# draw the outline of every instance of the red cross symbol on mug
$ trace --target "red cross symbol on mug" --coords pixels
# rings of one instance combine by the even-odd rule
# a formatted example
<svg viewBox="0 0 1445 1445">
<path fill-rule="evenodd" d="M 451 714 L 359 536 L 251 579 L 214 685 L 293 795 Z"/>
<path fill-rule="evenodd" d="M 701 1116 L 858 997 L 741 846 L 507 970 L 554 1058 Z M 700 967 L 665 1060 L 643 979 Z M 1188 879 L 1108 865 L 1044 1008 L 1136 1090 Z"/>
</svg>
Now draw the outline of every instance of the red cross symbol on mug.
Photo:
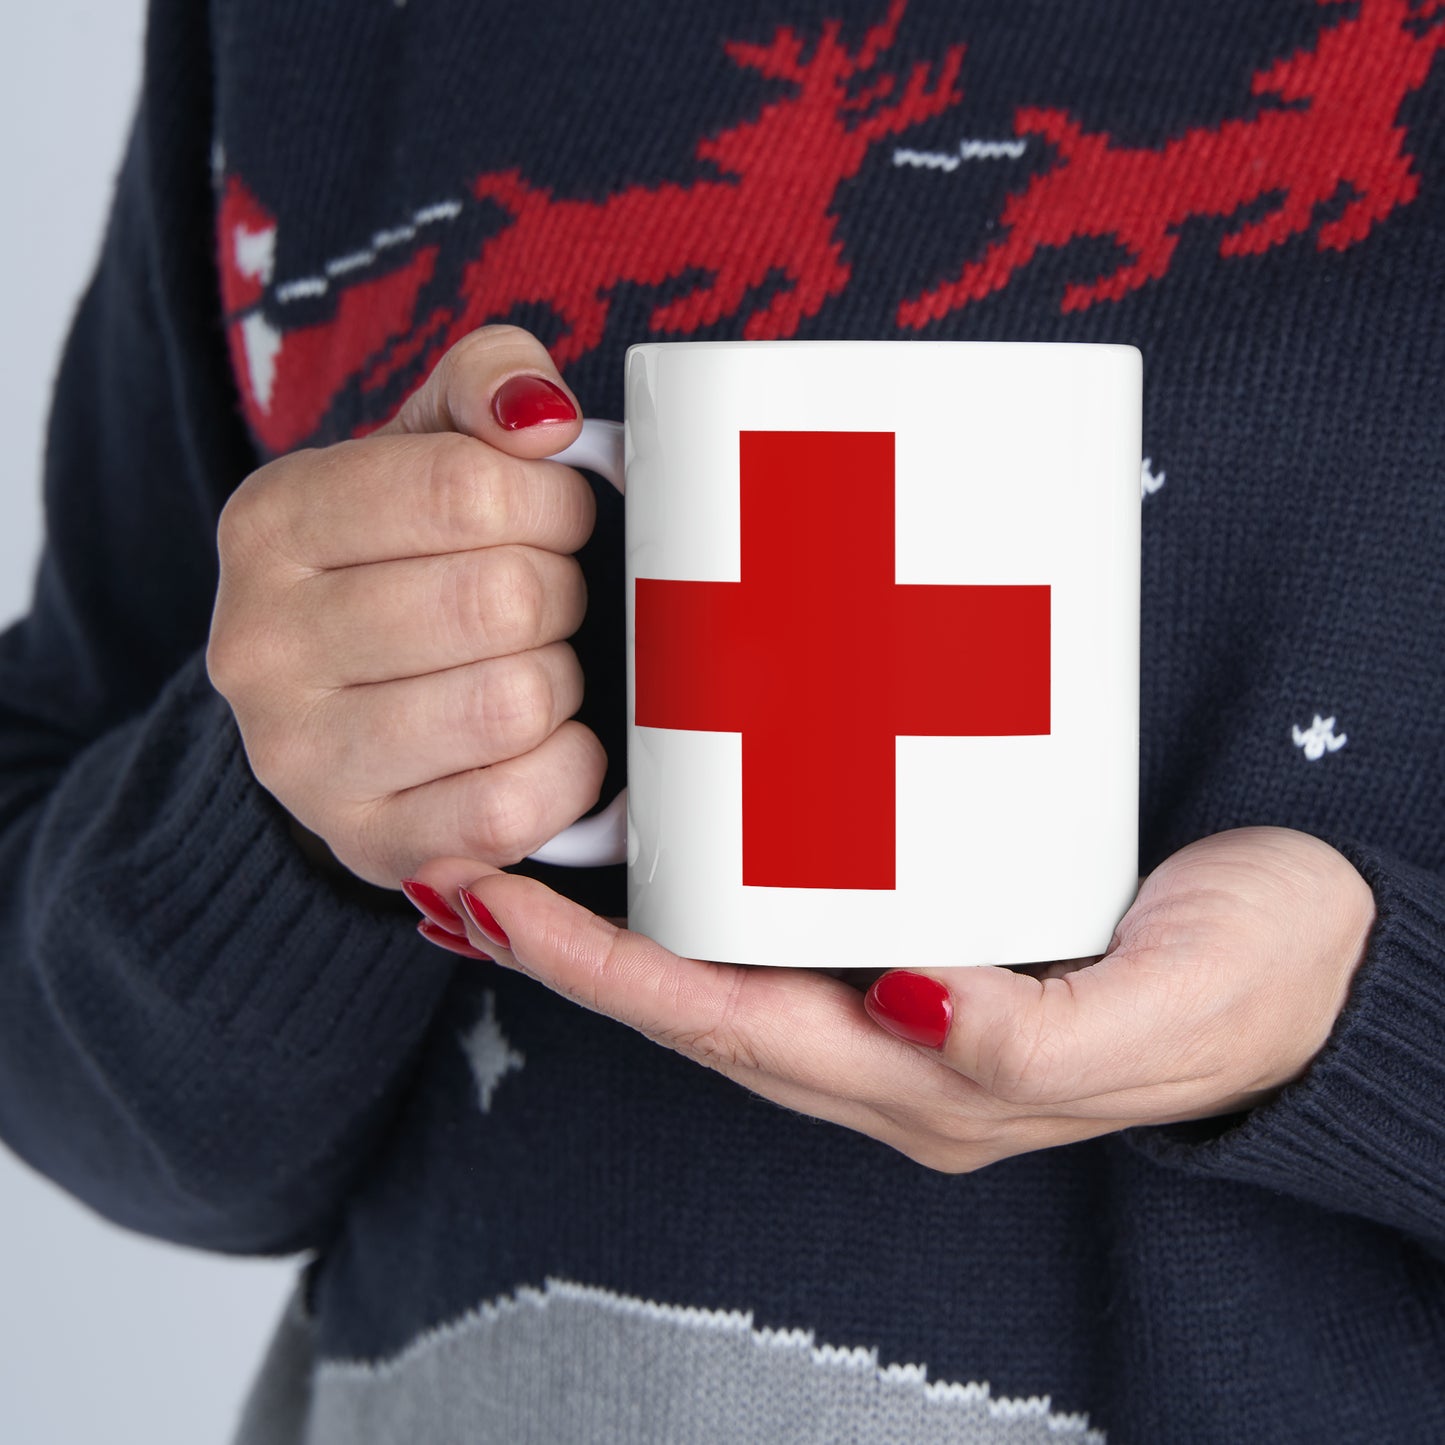
<svg viewBox="0 0 1445 1445">
<path fill-rule="evenodd" d="M 635 616 L 636 723 L 649 727 L 742 734 L 743 884 L 753 886 L 887 890 L 896 887 L 896 739 L 901 736 L 1040 735 L 1050 732 L 1050 588 L 1045 585 L 940 585 L 895 583 L 893 432 L 741 432 L 740 437 L 741 581 L 733 583 L 637 578 Z"/>
</svg>

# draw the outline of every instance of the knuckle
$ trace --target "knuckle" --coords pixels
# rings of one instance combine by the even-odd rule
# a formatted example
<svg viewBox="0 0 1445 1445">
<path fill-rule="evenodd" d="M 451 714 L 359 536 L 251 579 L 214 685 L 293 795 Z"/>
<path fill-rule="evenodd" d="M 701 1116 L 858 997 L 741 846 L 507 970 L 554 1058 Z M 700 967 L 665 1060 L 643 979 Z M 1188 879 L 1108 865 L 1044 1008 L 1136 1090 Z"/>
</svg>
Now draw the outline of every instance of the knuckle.
<svg viewBox="0 0 1445 1445">
<path fill-rule="evenodd" d="M 532 334 L 514 324 L 498 323 L 477 328 L 456 342 L 441 359 L 430 381 L 449 416 L 456 419 L 473 413 L 478 399 L 487 397 L 496 377 L 519 365 L 550 364 L 544 348 Z"/>
<path fill-rule="evenodd" d="M 665 1030 L 658 1041 L 709 1068 L 727 1075 L 762 1072 L 763 1067 L 758 1050 L 746 1033 L 737 1026 L 742 978 L 738 977 L 718 1006 L 715 1016 L 697 1026 Z M 664 1018 L 686 1015 L 688 1002 L 680 997 L 684 984 L 676 974 L 659 979 L 658 1016 Z"/>
<path fill-rule="evenodd" d="M 500 532 L 505 525 L 505 497 L 502 489 L 495 485 L 496 468 L 483 465 L 485 455 L 484 444 L 471 437 L 455 432 L 442 432 L 427 439 L 428 468 L 424 493 L 430 513 L 449 534 L 483 543 Z"/>
<path fill-rule="evenodd" d="M 346 818 L 337 821 L 326 840 L 340 862 L 358 876 L 385 886 L 393 886 L 410 872 L 426 854 L 424 850 L 406 847 L 406 841 L 397 837 L 395 823 L 386 797 L 356 807 Z"/>
<path fill-rule="evenodd" d="M 486 570 L 485 593 L 479 623 L 484 641 L 500 651 L 512 651 L 536 641 L 542 624 L 544 608 L 543 583 L 537 566 L 522 548 L 497 548 Z"/>
<path fill-rule="evenodd" d="M 607 753 L 599 738 L 591 729 L 580 723 L 572 723 L 570 729 L 575 739 L 579 760 L 579 777 L 586 778 L 585 787 L 589 795 L 588 808 L 599 800 L 608 766 Z"/>
<path fill-rule="evenodd" d="M 551 717 L 561 720 L 571 718 L 581 706 L 585 693 L 585 678 L 579 658 L 570 644 L 564 641 L 548 645 L 546 651 L 550 658 L 550 665 L 542 670 L 548 678 L 547 702 Z M 590 768 L 593 759 L 583 755 L 580 760 L 583 766 Z M 585 742 L 578 752 L 584 754 L 589 750 Z M 601 750 L 594 737 L 591 741 Z"/>
<path fill-rule="evenodd" d="M 217 521 L 216 541 L 219 564 L 223 579 L 246 570 L 263 546 L 262 539 L 269 529 L 265 519 L 272 507 L 259 474 L 254 474 L 226 500 Z"/>
<path fill-rule="evenodd" d="M 208 639 L 205 654 L 205 667 L 212 686 L 219 694 L 229 700 L 238 689 L 242 673 L 244 651 L 237 644 L 236 630 L 218 616 L 213 623 Z"/>
<path fill-rule="evenodd" d="M 231 494 L 223 506 L 217 520 L 216 537 L 218 555 L 223 571 L 244 553 L 246 540 L 249 534 L 251 525 L 246 515 L 253 504 L 248 489 L 249 483 L 244 483 Z"/>
<path fill-rule="evenodd" d="M 459 822 L 458 832 L 480 850 L 478 857 L 504 867 L 521 861 L 543 841 L 540 808 L 532 792 L 521 779 L 497 769 L 486 769 L 481 774 L 480 797 L 472 796 L 475 804 Z"/>
<path fill-rule="evenodd" d="M 721 1029 L 710 1028 L 703 1030 L 678 1032 L 665 1037 L 661 1041 L 706 1067 L 727 1075 L 739 1073 L 758 1073 L 759 1065 L 757 1055 L 745 1041 Z"/>
<path fill-rule="evenodd" d="M 252 533 L 259 517 L 264 517 L 274 505 L 279 481 L 288 469 L 289 455 L 252 471 L 229 495 L 222 507 L 218 521 L 218 542 L 224 550 L 232 550 Z"/>
<path fill-rule="evenodd" d="M 515 344 L 534 349 L 540 344 L 533 333 L 520 326 L 510 323 L 493 323 L 478 329 L 475 335 L 488 337 L 493 345 L 502 344 Z"/>
<path fill-rule="evenodd" d="M 1024 1032 L 1009 1023 L 1000 1025 L 985 1047 L 984 1057 L 986 1073 L 983 1082 L 992 1096 L 1007 1103 L 1019 1106 L 1041 1105 L 1056 1102 L 1063 1096 L 1057 1086 L 1060 1045 L 1058 1037 L 1040 1023 Z"/>
<path fill-rule="evenodd" d="M 530 334 L 520 327 L 506 323 L 494 323 L 476 328 L 457 341 L 444 356 L 440 365 L 454 375 L 467 375 L 478 366 L 490 368 L 497 353 L 515 346 L 535 344 Z"/>
<path fill-rule="evenodd" d="M 250 474 L 228 497 L 217 519 L 216 536 L 218 555 L 223 575 L 256 567 L 262 557 L 272 553 L 288 555 L 287 536 L 292 516 L 291 499 L 296 490 L 295 474 L 298 470 L 316 466 L 324 454 L 309 448 L 278 458 Z"/>
<path fill-rule="evenodd" d="M 483 365 L 483 359 L 489 344 L 486 335 L 487 327 L 469 333 L 454 343 L 441 357 L 427 381 L 426 387 L 442 407 L 449 411 L 449 399 L 464 394 L 469 387 L 475 384 L 476 375 Z"/>
<path fill-rule="evenodd" d="M 597 501 L 591 486 L 575 469 L 569 468 L 565 474 L 550 473 L 546 491 L 538 488 L 533 492 L 539 527 L 545 527 L 557 540 L 557 551 L 564 553 L 574 553 L 584 546 L 595 530 L 597 514 Z"/>
<path fill-rule="evenodd" d="M 555 631 L 562 637 L 570 637 L 579 629 L 586 616 L 588 601 L 587 585 L 581 564 L 573 556 L 557 556 L 555 560 L 559 576 Z"/>
<path fill-rule="evenodd" d="M 595 968 L 585 973 L 566 989 L 566 996 L 579 1005 L 594 1012 L 607 1013 L 606 1001 L 612 994 L 610 981 L 626 970 L 624 939 L 620 929 L 608 924 L 612 930 L 605 951 Z"/>
<path fill-rule="evenodd" d="M 258 624 L 259 620 L 249 615 L 236 616 L 228 612 L 218 614 L 208 639 L 205 658 L 209 678 L 214 688 L 235 707 L 249 711 L 274 696 L 289 667 L 292 647 L 283 628 Z"/>
<path fill-rule="evenodd" d="M 440 360 L 437 369 L 443 379 L 466 373 L 488 346 L 488 332 L 492 329 L 484 327 L 473 330 L 454 342 Z"/>
<path fill-rule="evenodd" d="M 531 750 L 551 732 L 552 698 L 549 680 L 540 662 L 530 655 L 509 659 L 506 666 L 489 669 L 488 677 L 482 688 L 468 690 L 471 697 L 477 699 L 482 711 L 481 727 L 493 746 L 508 758 Z"/>
</svg>

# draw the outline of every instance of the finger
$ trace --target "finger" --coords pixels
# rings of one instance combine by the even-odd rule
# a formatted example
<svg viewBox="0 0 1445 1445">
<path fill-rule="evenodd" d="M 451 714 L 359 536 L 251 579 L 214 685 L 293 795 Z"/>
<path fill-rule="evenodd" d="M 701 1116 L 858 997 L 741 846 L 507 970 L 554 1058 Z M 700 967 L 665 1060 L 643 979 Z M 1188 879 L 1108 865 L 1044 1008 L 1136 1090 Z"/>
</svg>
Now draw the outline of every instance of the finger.
<svg viewBox="0 0 1445 1445">
<path fill-rule="evenodd" d="M 626 1023 L 658 1042 L 772 1096 L 827 1098 L 833 1112 L 846 1100 L 848 1117 L 898 1088 L 921 1087 L 947 1073 L 933 1060 L 902 1048 L 872 1027 L 864 1015 L 859 994 L 846 983 L 811 971 L 781 968 L 753 968 L 682 958 L 642 935 L 617 927 L 535 881 L 510 874 L 487 874 L 468 888 L 487 913 L 483 918 L 492 944 L 507 949 L 521 968 L 576 1003 Z"/>
<path fill-rule="evenodd" d="M 704 1024 L 699 1045 L 697 1025 L 655 1021 L 652 1028 L 643 1028 L 622 1000 L 586 1002 L 564 984 L 563 977 L 539 957 L 533 934 L 541 927 L 560 935 L 561 930 L 602 924 L 596 935 L 605 945 L 609 930 L 625 932 L 617 920 L 597 919 L 539 884 L 522 899 L 508 898 L 508 922 L 533 964 L 525 964 L 513 950 L 513 941 L 479 895 L 492 892 L 492 880 L 510 877 L 497 870 L 483 869 L 474 858 L 442 857 L 427 860 L 408 883 L 408 895 L 422 912 L 446 907 L 449 929 L 454 919 L 462 928 L 472 950 L 530 977 L 562 994 L 637 1028 L 662 1045 L 686 1053 L 778 1105 L 879 1137 L 894 1130 L 900 1149 L 906 1142 L 904 1131 L 866 1102 L 845 1095 L 834 1080 L 821 1089 L 762 1065 L 748 1051 L 714 1047 Z M 689 969 L 724 979 L 732 967 L 683 959 L 641 938 L 642 948 L 656 951 L 654 961 L 668 976 Z M 760 983 L 782 984 L 785 996 L 799 979 L 810 994 L 809 975 L 769 968 Z M 545 919 L 535 908 L 549 914 L 560 902 L 564 916 Z M 839 1079 L 856 1084 L 856 1073 L 839 1070 Z M 855 1004 L 845 1011 L 851 1020 L 856 1010 L 856 991 L 848 990 Z M 774 1000 L 772 1013 L 792 1013 Z M 725 1001 L 728 987 L 725 981 L 717 996 Z M 670 977 L 657 988 L 672 987 L 676 979 Z M 918 1061 L 904 1058 L 905 1068 Z M 878 1041 L 863 1039 L 865 1048 Z"/>
<path fill-rule="evenodd" d="M 308 718 L 304 729 L 317 739 L 311 755 L 327 756 L 326 787 L 348 796 L 371 801 L 532 753 L 581 706 L 584 682 L 580 665 L 570 644 L 559 642 L 522 653 L 490 659 L 421 676 L 342 689 L 327 696 Z"/>
<path fill-rule="evenodd" d="M 490 956 L 471 945 L 465 938 L 427 918 L 422 918 L 417 925 L 417 932 L 427 941 L 449 953 L 478 962 L 491 962 Z"/>
<path fill-rule="evenodd" d="M 1001 968 L 901 971 L 886 975 L 870 991 L 866 1006 L 874 1019 L 891 1032 L 932 1052 L 1001 1102 L 1046 1113 L 1093 1115 L 1097 1108 L 1082 1109 L 1085 1102 L 1141 1088 L 1167 1085 L 1189 1074 L 1172 1034 L 1177 1018 L 1178 979 L 1123 952 L 1115 952 L 1092 965 L 1043 979 Z"/>
<path fill-rule="evenodd" d="M 581 410 L 543 345 L 534 335 L 514 326 L 497 325 L 480 328 L 454 345 L 381 433 L 459 432 L 516 456 L 536 458 L 551 455 L 577 439 Z"/>
<path fill-rule="evenodd" d="M 1059 1146 L 1121 1127 L 1084 1116 L 1038 1117 L 1000 1101 L 933 1055 L 906 1047 L 867 1024 L 857 992 L 846 982 L 806 970 L 737 967 L 679 957 L 648 939 L 600 919 L 534 880 L 495 872 L 458 886 L 465 863 L 443 863 L 427 878 L 441 890 L 454 889 L 473 946 L 522 971 L 582 1006 L 607 1015 L 777 1103 L 870 1135 L 926 1165 L 952 1172 L 974 1169 L 1028 1149 Z"/>
<path fill-rule="evenodd" d="M 271 561 L 304 573 L 404 558 L 431 557 L 506 544 L 521 544 L 561 553 L 575 552 L 590 536 L 596 514 L 591 487 L 577 471 L 558 463 L 509 457 L 469 437 L 446 433 L 438 436 L 376 436 L 282 458 L 251 476 L 228 503 L 222 518 L 225 551 L 240 562 Z"/>
<path fill-rule="evenodd" d="M 367 854 L 384 861 L 378 871 L 390 874 L 389 887 L 416 875 L 416 870 L 429 858 L 443 854 L 469 857 L 497 867 L 518 863 L 581 816 L 597 802 L 606 768 L 606 754 L 593 733 L 575 720 L 564 722 L 532 752 L 490 766 L 439 779 L 391 796 L 373 806 L 365 827 Z"/>
<path fill-rule="evenodd" d="M 571 557 L 534 547 L 498 546 L 440 558 L 406 559 L 317 573 L 298 585 L 292 603 L 312 621 L 298 632 L 295 670 L 321 687 L 349 687 L 420 676 L 480 660 L 529 651 L 574 635 L 586 614 L 587 592 L 580 565 Z"/>
<path fill-rule="evenodd" d="M 1038 1117 L 998 1107 L 996 1101 L 943 1063 L 862 1024 L 857 991 L 845 981 L 804 970 L 735 967 L 682 958 L 579 907 L 534 881 L 486 869 L 465 858 L 436 858 L 418 869 L 432 896 L 454 902 L 473 948 L 535 979 L 583 1006 L 607 1014 L 787 1108 L 867 1134 L 929 1167 L 952 1172 L 975 1169 L 1020 1152 L 1071 1143 L 1117 1129 L 1121 1124 L 1083 1116 Z"/>
<path fill-rule="evenodd" d="M 1010 965 L 1011 970 L 1040 979 L 1060 977 L 1097 963 L 1100 955 L 1092 955 L 1025 965 Z"/>
</svg>

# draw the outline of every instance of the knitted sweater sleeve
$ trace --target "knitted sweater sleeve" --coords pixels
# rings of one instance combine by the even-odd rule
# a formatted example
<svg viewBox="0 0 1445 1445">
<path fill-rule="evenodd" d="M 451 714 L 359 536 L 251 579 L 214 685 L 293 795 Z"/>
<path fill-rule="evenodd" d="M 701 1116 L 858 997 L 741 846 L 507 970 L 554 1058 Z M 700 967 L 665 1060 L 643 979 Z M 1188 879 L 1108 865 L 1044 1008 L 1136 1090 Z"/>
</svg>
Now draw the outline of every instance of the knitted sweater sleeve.
<svg viewBox="0 0 1445 1445">
<path fill-rule="evenodd" d="M 1332 1036 L 1303 1077 L 1272 1101 L 1237 1120 L 1131 1131 L 1130 1141 L 1158 1161 L 1196 1175 L 1253 1183 L 1335 1212 L 1361 1217 L 1409 1235 L 1445 1257 L 1445 990 L 1445 879 L 1366 846 L 1336 843 L 1373 887 L 1378 915 L 1364 959 Z"/>
<path fill-rule="evenodd" d="M 443 956 L 420 942 L 397 895 L 317 875 L 293 845 L 284 814 L 253 779 L 228 707 L 209 685 L 203 658 L 216 577 L 215 522 L 225 496 L 254 464 L 228 377 L 211 252 L 209 50 L 203 5 L 157 5 L 147 41 L 147 79 L 96 276 L 78 312 L 57 385 L 47 456 L 46 541 L 30 614 L 0 637 L 0 1135 L 21 1157 L 113 1221 L 178 1241 L 230 1251 L 279 1252 L 315 1243 L 377 1141 L 450 974 Z"/>
</svg>

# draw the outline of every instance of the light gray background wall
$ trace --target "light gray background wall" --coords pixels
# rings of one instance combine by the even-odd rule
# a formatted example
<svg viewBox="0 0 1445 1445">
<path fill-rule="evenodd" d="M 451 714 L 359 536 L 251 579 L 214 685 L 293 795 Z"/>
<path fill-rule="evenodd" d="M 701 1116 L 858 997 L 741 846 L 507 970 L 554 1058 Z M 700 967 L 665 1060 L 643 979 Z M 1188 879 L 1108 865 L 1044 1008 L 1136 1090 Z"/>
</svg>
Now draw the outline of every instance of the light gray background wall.
<svg viewBox="0 0 1445 1445">
<path fill-rule="evenodd" d="M 295 1271 L 290 1263 L 224 1261 L 127 1235 L 97 1219 L 0 1150 L 0 1440 L 11 1445 L 85 1445 L 102 1441 L 200 1445 L 227 1440 L 244 1390 Z M 48 0 L 7 11 L 4 82 L 0 87 L 0 335 L 0 432 L 6 455 L 0 474 L 0 626 L 23 612 L 39 538 L 39 458 L 44 411 L 62 335 L 91 266 L 139 77 L 143 0 Z"/>
</svg>

